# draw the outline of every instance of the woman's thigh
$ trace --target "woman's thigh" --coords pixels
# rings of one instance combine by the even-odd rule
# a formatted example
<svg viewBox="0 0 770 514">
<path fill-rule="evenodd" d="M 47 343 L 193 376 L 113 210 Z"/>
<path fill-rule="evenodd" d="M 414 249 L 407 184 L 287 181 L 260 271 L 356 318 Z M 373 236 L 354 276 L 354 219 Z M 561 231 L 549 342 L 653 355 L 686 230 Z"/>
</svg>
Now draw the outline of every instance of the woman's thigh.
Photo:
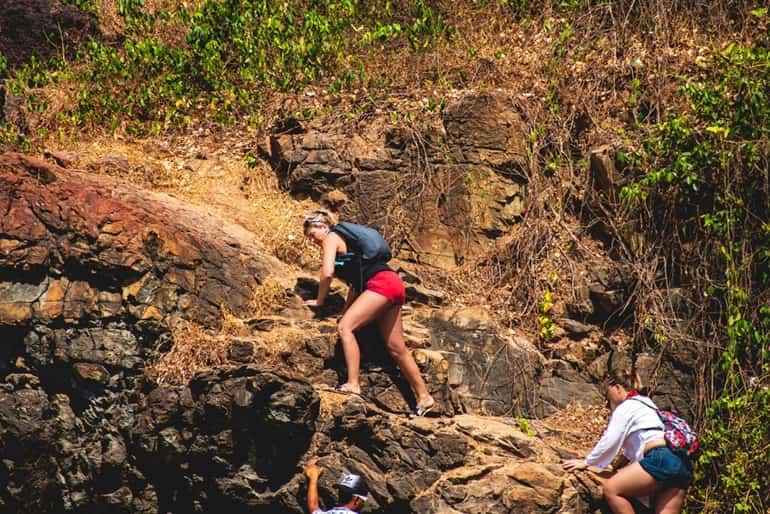
<svg viewBox="0 0 770 514">
<path fill-rule="evenodd" d="M 642 497 L 651 495 L 660 489 L 659 483 L 636 462 L 627 465 L 622 468 L 612 477 L 605 481 L 604 486 L 605 493 L 613 494 L 628 497 Z"/>
<path fill-rule="evenodd" d="M 656 496 L 654 505 L 656 514 L 678 514 L 681 512 L 687 490 L 675 488 L 668 488 L 660 491 Z"/>
<path fill-rule="evenodd" d="M 368 291 L 363 291 L 349 307 L 339 322 L 340 328 L 344 328 L 350 330 L 356 330 L 372 322 L 385 312 L 391 304 L 384 296 Z"/>
<path fill-rule="evenodd" d="M 402 310 L 400 305 L 394 305 L 389 302 L 388 308 L 384 309 L 377 320 L 380 334 L 387 346 L 404 344 L 402 316 L 401 317 Z"/>
</svg>

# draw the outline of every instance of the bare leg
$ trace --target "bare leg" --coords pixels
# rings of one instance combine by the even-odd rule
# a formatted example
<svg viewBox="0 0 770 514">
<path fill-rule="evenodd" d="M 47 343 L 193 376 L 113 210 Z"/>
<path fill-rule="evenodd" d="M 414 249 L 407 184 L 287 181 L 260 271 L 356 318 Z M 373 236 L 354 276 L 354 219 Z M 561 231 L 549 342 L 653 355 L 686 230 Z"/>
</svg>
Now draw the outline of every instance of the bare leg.
<svg viewBox="0 0 770 514">
<path fill-rule="evenodd" d="M 670 488 L 660 491 L 655 500 L 655 514 L 680 514 L 686 493 L 685 489 Z"/>
<path fill-rule="evenodd" d="M 653 494 L 660 489 L 659 483 L 648 473 L 644 470 L 637 461 L 622 468 L 614 475 L 604 482 L 603 488 L 605 498 L 610 508 L 614 514 L 634 514 L 633 506 L 627 498 L 648 496 Z"/>
<path fill-rule="evenodd" d="M 434 402 L 429 392 L 411 353 L 407 350 L 404 339 L 401 306 L 389 303 L 389 309 L 379 317 L 378 324 L 380 333 L 385 342 L 386 347 L 414 391 L 418 405 L 426 406 Z"/>
<path fill-rule="evenodd" d="M 342 342 L 342 346 L 347 368 L 347 384 L 353 392 L 360 393 L 360 352 L 354 331 L 370 323 L 390 305 L 389 300 L 383 296 L 369 291 L 365 291 L 354 300 L 338 323 L 338 332 Z"/>
</svg>

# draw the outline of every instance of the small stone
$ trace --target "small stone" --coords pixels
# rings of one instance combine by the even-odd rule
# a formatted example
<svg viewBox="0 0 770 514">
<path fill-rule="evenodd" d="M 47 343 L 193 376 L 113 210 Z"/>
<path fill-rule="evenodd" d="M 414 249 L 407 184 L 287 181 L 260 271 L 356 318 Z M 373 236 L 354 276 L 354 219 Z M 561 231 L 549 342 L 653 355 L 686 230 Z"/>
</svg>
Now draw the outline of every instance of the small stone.
<svg viewBox="0 0 770 514">
<path fill-rule="evenodd" d="M 28 373 L 11 373 L 6 376 L 5 379 L 8 383 L 12 384 L 17 390 L 24 387 L 36 387 L 40 386 L 40 380 L 36 375 Z"/>
<path fill-rule="evenodd" d="M 56 164 L 62 167 L 67 168 L 74 164 L 78 160 L 79 156 L 76 152 L 66 151 L 46 151 L 44 155 L 54 160 Z"/>
<path fill-rule="evenodd" d="M 110 375 L 106 368 L 99 364 L 83 362 L 78 362 L 73 364 L 72 368 L 74 376 L 79 380 L 85 382 L 94 382 L 102 385 L 106 385 L 109 383 Z"/>
<path fill-rule="evenodd" d="M 237 340 L 232 340 L 228 348 L 228 359 L 232 361 L 247 363 L 251 361 L 254 355 L 254 345 L 251 341 Z"/>
</svg>

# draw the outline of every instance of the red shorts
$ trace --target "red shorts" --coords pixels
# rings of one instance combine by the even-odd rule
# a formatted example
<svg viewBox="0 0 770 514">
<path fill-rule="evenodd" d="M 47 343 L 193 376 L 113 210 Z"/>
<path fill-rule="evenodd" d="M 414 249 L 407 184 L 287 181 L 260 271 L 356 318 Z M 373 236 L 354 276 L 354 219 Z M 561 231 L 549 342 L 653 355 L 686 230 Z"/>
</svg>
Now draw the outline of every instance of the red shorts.
<svg viewBox="0 0 770 514">
<path fill-rule="evenodd" d="M 393 271 L 385 270 L 377 273 L 369 279 L 366 289 L 384 296 L 395 305 L 403 305 L 405 302 L 405 287 L 399 275 Z"/>
</svg>

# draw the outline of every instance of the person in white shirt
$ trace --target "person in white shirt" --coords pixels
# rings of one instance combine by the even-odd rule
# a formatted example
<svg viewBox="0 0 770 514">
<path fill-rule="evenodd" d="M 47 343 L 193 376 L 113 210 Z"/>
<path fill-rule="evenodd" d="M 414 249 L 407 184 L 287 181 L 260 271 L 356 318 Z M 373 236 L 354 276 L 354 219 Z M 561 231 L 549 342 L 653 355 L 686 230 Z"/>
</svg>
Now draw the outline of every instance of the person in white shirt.
<svg viewBox="0 0 770 514">
<path fill-rule="evenodd" d="M 622 457 L 618 465 L 618 471 L 603 483 L 604 496 L 612 512 L 616 514 L 634 514 L 631 498 L 650 497 L 656 514 L 680 514 L 686 491 L 693 478 L 690 463 L 669 449 L 664 438 L 663 424 L 657 413 L 657 408 L 650 398 L 639 394 L 639 380 L 637 375 L 629 370 L 615 370 L 607 375 L 603 382 L 612 411 L 608 425 L 600 439 L 585 459 L 570 459 L 563 462 L 564 469 L 570 471 L 584 470 L 589 467 L 607 468 L 622 449 Z"/>
<path fill-rule="evenodd" d="M 307 506 L 311 514 L 355 514 L 359 512 L 368 498 L 368 493 L 364 479 L 359 475 L 350 473 L 343 475 L 340 481 L 337 485 L 338 491 L 338 506 L 326 511 L 320 509 L 318 497 L 318 479 L 325 469 L 318 466 L 313 462 L 303 469 L 308 479 Z"/>
</svg>

